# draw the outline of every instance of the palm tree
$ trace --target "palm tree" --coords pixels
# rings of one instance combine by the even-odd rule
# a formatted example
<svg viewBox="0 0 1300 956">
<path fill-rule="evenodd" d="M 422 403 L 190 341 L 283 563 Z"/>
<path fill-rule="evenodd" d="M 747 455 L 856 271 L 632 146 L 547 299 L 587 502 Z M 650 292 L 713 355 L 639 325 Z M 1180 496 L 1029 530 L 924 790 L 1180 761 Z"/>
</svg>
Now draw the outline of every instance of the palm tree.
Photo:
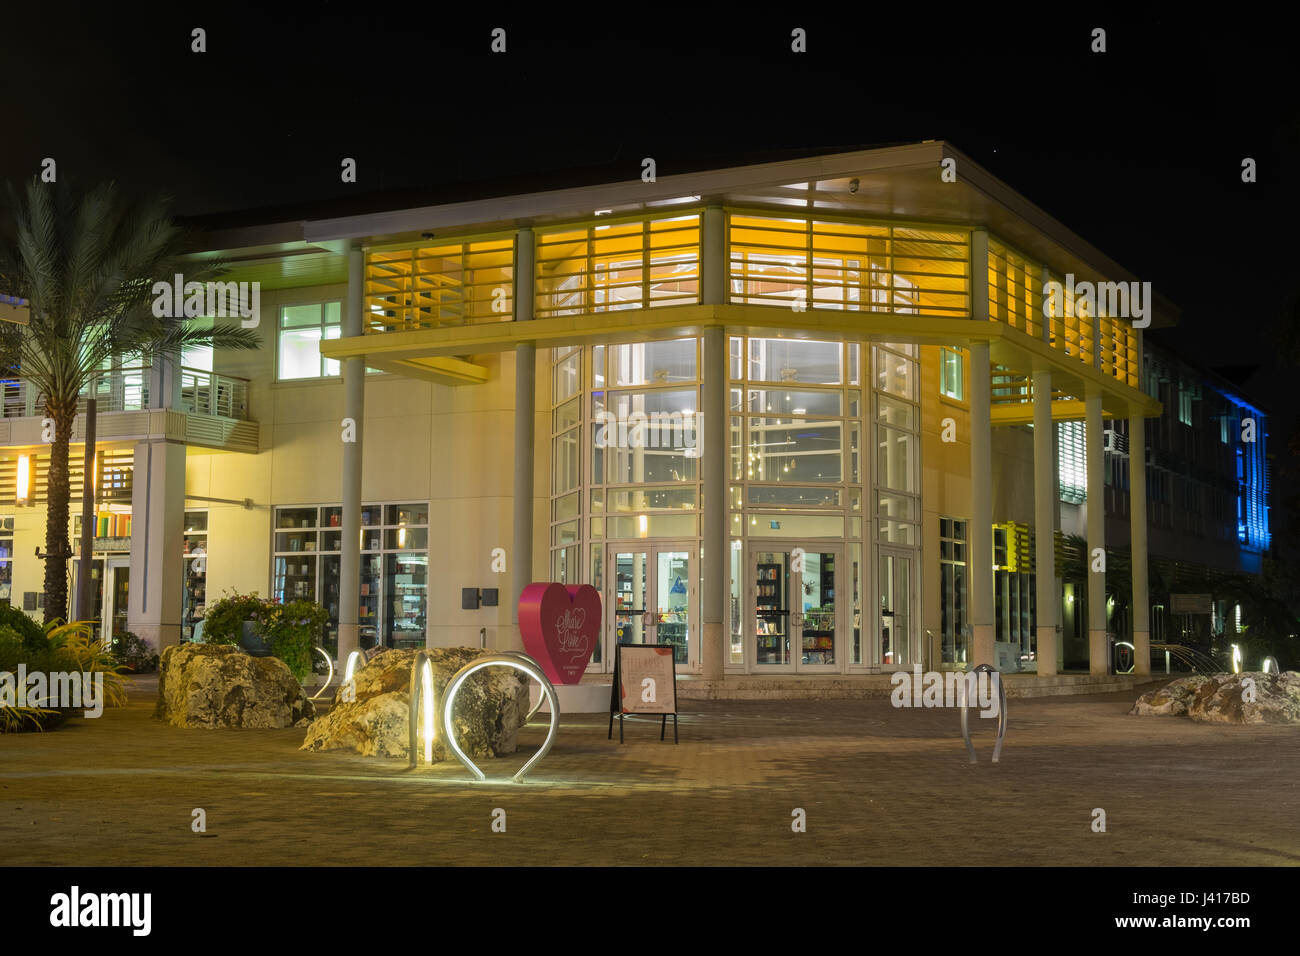
<svg viewBox="0 0 1300 956">
<path fill-rule="evenodd" d="M 80 196 L 60 184 L 46 184 L 34 176 L 22 194 L 10 184 L 8 191 L 9 234 L 0 243 L 0 291 L 29 300 L 30 324 L 0 323 L 0 372 L 24 379 L 43 396 L 45 414 L 54 424 L 47 481 L 45 623 L 64 618 L 67 606 L 67 560 L 71 555 L 67 538 L 69 506 L 69 447 L 80 396 L 109 359 L 130 354 L 150 358 L 178 355 L 183 347 L 209 345 L 226 348 L 256 348 L 260 343 L 254 331 L 230 324 L 201 329 L 183 319 L 153 315 L 153 283 L 182 273 L 188 281 L 214 276 L 218 264 L 188 260 L 189 236 L 170 218 L 168 200 L 160 197 L 137 202 L 125 198 L 110 181 Z"/>
</svg>

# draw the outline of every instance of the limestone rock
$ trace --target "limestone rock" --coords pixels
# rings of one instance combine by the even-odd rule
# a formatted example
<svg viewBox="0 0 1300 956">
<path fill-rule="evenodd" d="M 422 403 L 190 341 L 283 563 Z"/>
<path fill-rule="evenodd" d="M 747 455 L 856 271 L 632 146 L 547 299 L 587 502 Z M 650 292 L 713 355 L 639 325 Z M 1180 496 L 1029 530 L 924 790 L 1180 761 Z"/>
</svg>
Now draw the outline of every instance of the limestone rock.
<svg viewBox="0 0 1300 956">
<path fill-rule="evenodd" d="M 233 645 L 184 644 L 165 648 L 159 665 L 158 698 L 154 716 L 175 726 L 193 728 L 286 728 L 313 714 L 312 704 L 284 662 L 275 657 L 252 657 Z"/>
<path fill-rule="evenodd" d="M 409 694 L 411 670 L 418 650 L 388 649 L 378 654 L 354 675 L 354 700 L 344 700 L 342 686 L 336 693 L 331 711 L 311 724 L 301 749 L 311 751 L 349 749 L 361 754 L 409 759 Z M 528 679 L 513 669 L 495 666 L 471 675 L 458 694 L 454 718 L 457 743 L 473 760 L 513 753 L 517 747 L 517 732 L 530 708 Z M 431 648 L 436 708 L 442 709 L 446 686 L 455 673 L 469 662 L 494 652 L 468 648 Z M 440 732 L 433 749 L 433 761 L 455 760 Z"/>
<path fill-rule="evenodd" d="M 1300 672 L 1289 671 L 1278 674 L 1248 673 L 1225 675 L 1220 679 L 1203 684 L 1189 704 L 1188 714 L 1194 721 L 1239 724 L 1300 724 Z M 1248 679 L 1254 681 L 1254 701 L 1246 700 L 1243 692 Z"/>
<path fill-rule="evenodd" d="M 1145 693 L 1138 699 L 1130 713 L 1136 715 L 1188 715 L 1195 721 L 1238 724 L 1300 724 L 1300 673 L 1290 671 L 1279 674 L 1257 673 L 1198 675 L 1177 679 L 1159 689 Z M 1254 683 L 1254 701 L 1246 700 L 1244 692 L 1248 679 Z"/>
<path fill-rule="evenodd" d="M 1212 678 L 1204 675 L 1194 675 L 1188 677 L 1176 679 L 1156 690 L 1146 692 L 1138 699 L 1130 713 L 1141 716 L 1164 715 L 1187 715 L 1189 703 L 1201 686 Z"/>
</svg>

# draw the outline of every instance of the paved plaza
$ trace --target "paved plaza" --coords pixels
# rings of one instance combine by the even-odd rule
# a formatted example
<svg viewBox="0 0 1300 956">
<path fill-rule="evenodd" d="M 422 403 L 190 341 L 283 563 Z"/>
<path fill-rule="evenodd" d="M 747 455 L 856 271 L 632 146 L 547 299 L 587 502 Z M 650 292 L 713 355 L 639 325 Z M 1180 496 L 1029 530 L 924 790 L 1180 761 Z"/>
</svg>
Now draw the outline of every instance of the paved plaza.
<svg viewBox="0 0 1300 956">
<path fill-rule="evenodd" d="M 687 701 L 678 745 L 659 741 L 658 723 L 628 721 L 626 745 L 606 741 L 607 719 L 599 715 L 566 715 L 554 747 L 525 784 L 502 783 L 544 739 L 545 724 L 537 720 L 521 734 L 521 754 L 484 763 L 490 782 L 474 785 L 458 764 L 407 772 L 404 761 L 297 750 L 305 731 L 180 730 L 153 719 L 153 682 L 140 680 L 128 705 L 49 733 L 0 737 L 0 863 L 8 865 L 219 865 L 768 864 L 823 865 L 1300 865 L 1300 728 L 1225 727 L 1176 718 L 1135 718 L 1127 713 L 1138 692 L 1012 700 L 1001 764 L 990 765 L 995 721 L 972 718 L 979 764 L 969 765 L 955 710 L 893 709 L 887 699 L 827 701 Z M 191 831 L 193 809 L 206 810 L 207 833 Z M 806 810 L 807 831 L 791 832 L 793 809 Z M 495 808 L 506 810 L 506 833 L 491 829 Z M 1092 832 L 1094 808 L 1106 813 L 1106 833 Z"/>
</svg>

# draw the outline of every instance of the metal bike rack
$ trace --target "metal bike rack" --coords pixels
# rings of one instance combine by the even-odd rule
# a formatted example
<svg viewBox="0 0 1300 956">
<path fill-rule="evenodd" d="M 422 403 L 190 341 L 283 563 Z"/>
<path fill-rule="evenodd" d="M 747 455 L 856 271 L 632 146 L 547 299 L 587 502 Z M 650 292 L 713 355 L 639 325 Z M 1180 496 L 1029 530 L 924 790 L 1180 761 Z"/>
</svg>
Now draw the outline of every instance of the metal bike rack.
<svg viewBox="0 0 1300 956">
<path fill-rule="evenodd" d="M 309 699 L 314 700 L 318 699 L 330 685 L 334 676 L 334 667 L 332 658 L 324 649 L 318 646 L 314 646 L 313 650 L 322 655 L 326 662 L 329 670 L 326 683 L 313 694 Z"/>
<path fill-rule="evenodd" d="M 522 723 L 526 725 L 540 709 L 543 703 L 546 699 L 545 693 L 541 693 L 539 696 L 538 703 L 531 708 Z M 523 651 L 504 650 L 495 653 L 517 656 L 526 661 L 536 666 L 536 661 Z"/>
<path fill-rule="evenodd" d="M 546 739 L 542 746 L 511 779 L 516 782 L 520 781 L 532 767 L 548 753 L 558 730 L 559 714 L 558 700 L 553 686 L 535 660 L 523 652 L 513 651 L 480 657 L 461 668 L 447 684 L 442 711 L 442 722 L 448 745 L 463 765 L 473 773 L 480 782 L 487 777 L 460 748 L 456 741 L 452 723 L 454 702 L 457 694 L 468 677 L 477 671 L 493 666 L 507 666 L 523 672 L 540 683 L 550 707 L 550 725 Z"/>
<path fill-rule="evenodd" d="M 999 698 L 998 731 L 992 758 L 992 763 L 998 763 L 1007 724 L 1007 713 L 1005 689 L 999 674 L 993 666 L 986 664 L 980 664 L 971 672 L 976 674 L 983 673 L 998 675 L 997 682 Z M 961 726 L 966 747 L 970 757 L 970 763 L 975 765 L 978 761 L 971 740 L 969 728 L 969 711 L 971 707 L 969 700 L 961 708 Z"/>
</svg>

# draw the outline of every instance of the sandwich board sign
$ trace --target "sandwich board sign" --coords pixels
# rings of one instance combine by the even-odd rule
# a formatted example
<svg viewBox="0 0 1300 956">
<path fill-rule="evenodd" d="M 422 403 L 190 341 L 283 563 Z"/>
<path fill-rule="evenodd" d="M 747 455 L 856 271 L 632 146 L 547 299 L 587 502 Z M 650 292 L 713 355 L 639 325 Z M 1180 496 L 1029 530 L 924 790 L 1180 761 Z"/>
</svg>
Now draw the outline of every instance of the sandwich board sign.
<svg viewBox="0 0 1300 956">
<path fill-rule="evenodd" d="M 667 716 L 672 715 L 674 722 L 674 742 L 678 743 L 674 644 L 641 644 L 619 643 L 616 649 L 615 669 L 611 692 L 609 734 L 611 740 L 614 717 L 619 717 L 620 743 L 624 741 L 623 727 L 625 715 L 659 715 L 661 719 L 661 741 L 665 738 Z"/>
</svg>

